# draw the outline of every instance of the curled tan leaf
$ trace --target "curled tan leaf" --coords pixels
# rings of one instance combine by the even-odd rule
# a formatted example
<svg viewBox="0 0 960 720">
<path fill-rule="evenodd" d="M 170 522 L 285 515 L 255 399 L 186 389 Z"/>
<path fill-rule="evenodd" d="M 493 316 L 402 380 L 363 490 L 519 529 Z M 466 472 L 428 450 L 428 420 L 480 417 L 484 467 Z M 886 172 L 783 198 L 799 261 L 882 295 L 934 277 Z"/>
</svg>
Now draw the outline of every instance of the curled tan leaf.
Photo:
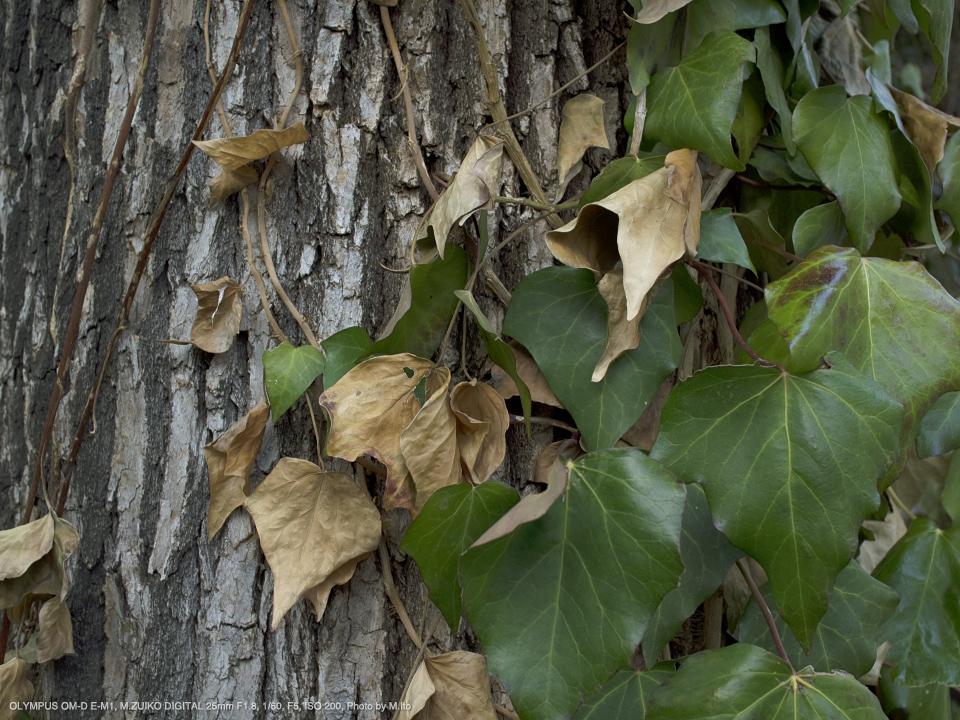
<svg viewBox="0 0 960 720">
<path fill-rule="evenodd" d="M 328 603 L 330 593 L 335 586 L 344 585 L 350 581 L 354 574 L 358 564 L 367 558 L 369 554 L 349 561 L 335 571 L 321 583 L 307 591 L 305 595 L 314 607 L 315 615 L 317 622 L 321 621 Z"/>
<path fill-rule="evenodd" d="M 558 201 L 562 196 L 569 182 L 579 173 L 583 166 L 581 160 L 588 147 L 598 147 L 610 149 L 604 125 L 603 110 L 604 100 L 592 95 L 582 94 L 571 99 L 564 105 L 559 133 L 558 152 L 558 174 L 559 188 L 557 194 Z"/>
<path fill-rule="evenodd" d="M 302 122 L 281 131 L 262 129 L 248 136 L 240 137 L 221 138 L 204 141 L 192 141 L 198 148 L 210 157 L 226 172 L 232 172 L 252 161 L 264 158 L 276 151 L 294 144 L 301 144 L 309 140 L 309 135 Z"/>
<path fill-rule="evenodd" d="M 608 307 L 608 335 L 605 350 L 592 374 L 592 382 L 599 382 L 604 378 L 611 364 L 624 353 L 638 347 L 640 338 L 639 331 L 639 324 L 646 307 L 641 307 L 641 311 L 632 319 L 627 319 L 627 305 L 623 279 L 623 269 L 619 267 L 602 277 L 597 287 Z M 656 292 L 657 283 L 644 298 L 644 305 L 648 306 Z"/>
<path fill-rule="evenodd" d="M 24 525 L 22 525 L 0 532 L 0 581 L 23 575 L 31 565 L 49 552 L 53 545 L 55 534 L 54 517 L 52 513 Z"/>
<path fill-rule="evenodd" d="M 563 406 L 549 387 L 543 374 L 530 353 L 522 345 L 512 340 L 507 343 L 514 353 L 518 375 L 528 387 L 533 401 L 563 409 Z M 495 365 L 491 371 L 493 388 L 501 398 L 508 399 L 517 395 L 518 391 L 515 383 L 505 371 Z"/>
<path fill-rule="evenodd" d="M 191 342 L 200 349 L 212 353 L 220 353 L 230 349 L 235 336 L 239 331 L 242 312 L 243 287 L 225 275 L 216 281 L 200 284 L 190 285 L 198 300 L 198 308 L 191 332 Z"/>
<path fill-rule="evenodd" d="M 282 458 L 260 486 L 243 502 L 255 522 L 264 554 L 274 575 L 274 599 L 272 627 L 276 629 L 284 615 L 299 599 L 332 576 L 347 563 L 356 561 L 374 551 L 380 541 L 380 515 L 365 491 L 356 485 L 351 476 L 343 473 L 325 473 L 317 466 L 305 460 Z"/>
<path fill-rule="evenodd" d="M 669 13 L 674 12 L 689 4 L 692 0 L 649 0 L 649 2 L 645 2 L 642 10 L 637 14 L 636 21 L 643 24 L 650 24 L 659 20 Z"/>
<path fill-rule="evenodd" d="M 210 497 L 207 516 L 208 540 L 213 538 L 233 511 L 242 505 L 249 492 L 249 479 L 252 468 L 260 448 L 267 421 L 270 416 L 270 407 L 263 398 L 253 409 L 213 442 L 203 449 L 209 473 Z"/>
<path fill-rule="evenodd" d="M 0 580 L 0 610 L 19 607 L 27 596 L 45 596 L 64 595 L 66 591 L 65 572 L 65 564 L 68 557 L 78 546 L 79 540 L 78 531 L 70 524 L 51 513 L 40 520 L 51 524 L 53 529 L 53 537 L 48 551 L 40 557 L 34 560 L 20 575 Z M 45 545 L 45 541 L 39 544 L 34 539 L 32 552 Z M 16 567 L 22 567 L 21 562 Z"/>
<path fill-rule="evenodd" d="M 34 688 L 29 679 L 30 667 L 27 662 L 19 658 L 14 658 L 0 665 L 0 720 L 13 720 L 19 713 L 17 706 L 22 703 L 30 702 L 34 695 Z"/>
<path fill-rule="evenodd" d="M 426 658 L 418 669 L 404 695 L 399 720 L 438 720 L 468 718 L 472 720 L 498 720 L 490 689 L 490 681 L 485 656 L 465 651 L 456 651 Z"/>
<path fill-rule="evenodd" d="M 818 55 L 824 70 L 851 95 L 866 94 L 871 94 L 871 87 L 861 67 L 863 63 L 861 47 L 853 14 L 836 19 L 824 30 Z"/>
<path fill-rule="evenodd" d="M 451 392 L 450 402 L 457 421 L 457 440 L 460 450 L 461 460 L 471 481 L 475 484 L 485 482 L 503 462 L 506 451 L 506 432 L 509 426 L 509 417 L 504 400 L 491 386 L 475 381 L 459 383 Z"/>
<path fill-rule="evenodd" d="M 539 454 L 535 464 L 533 482 L 545 485 L 549 483 L 549 473 L 559 456 L 561 461 L 568 460 L 572 461 L 581 455 L 582 451 L 578 444 L 562 440 L 550 443 Z"/>
<path fill-rule="evenodd" d="M 73 644 L 72 625 L 69 609 L 61 597 L 56 596 L 43 603 L 39 612 L 37 634 L 37 661 L 41 663 L 57 659 L 66 655 L 75 655 Z"/>
<path fill-rule="evenodd" d="M 471 214 L 482 209 L 491 209 L 499 190 L 504 145 L 502 140 L 484 135 L 478 138 L 468 152 L 453 181 L 437 201 L 426 224 L 432 231 L 437 250 L 442 258 L 449 231 L 458 223 L 462 225 Z"/>
<path fill-rule="evenodd" d="M 209 207 L 212 207 L 227 197 L 236 193 L 249 186 L 258 182 L 260 176 L 252 166 L 242 166 L 229 172 L 222 170 L 209 181 L 210 193 Z"/>
<path fill-rule="evenodd" d="M 960 118 L 947 114 L 925 103 L 909 93 L 903 92 L 892 86 L 887 86 L 894 98 L 899 109 L 904 128 L 912 143 L 917 147 L 928 170 L 932 173 L 943 157 L 945 143 L 949 131 L 960 129 Z"/>
</svg>

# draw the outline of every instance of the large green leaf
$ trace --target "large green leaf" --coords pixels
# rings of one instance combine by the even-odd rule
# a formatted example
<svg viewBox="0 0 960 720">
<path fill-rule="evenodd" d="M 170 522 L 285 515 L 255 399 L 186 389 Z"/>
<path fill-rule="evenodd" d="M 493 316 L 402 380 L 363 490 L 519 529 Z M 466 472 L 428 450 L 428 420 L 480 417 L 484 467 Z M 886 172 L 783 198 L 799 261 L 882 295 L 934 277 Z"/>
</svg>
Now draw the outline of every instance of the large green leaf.
<svg viewBox="0 0 960 720">
<path fill-rule="evenodd" d="M 646 158 L 626 157 L 611 162 L 591 183 L 590 187 L 579 200 L 579 207 L 582 208 L 589 203 L 599 201 L 634 181 L 642 178 L 663 167 L 665 156 L 653 156 Z"/>
<path fill-rule="evenodd" d="M 838 576 L 827 612 L 818 626 L 810 655 L 804 653 L 792 632 L 780 618 L 775 615 L 777 627 L 788 655 L 796 668 L 812 665 L 816 671 L 842 670 L 858 677 L 867 673 L 875 663 L 878 645 L 885 639 L 879 636 L 880 626 L 895 613 L 898 602 L 897 593 L 868 574 L 854 559 Z M 760 646 L 771 652 L 777 652 L 766 623 L 756 602 L 751 600 L 739 624 L 739 640 Z M 775 611 L 775 603 L 766 585 L 762 592 L 769 607 Z"/>
<path fill-rule="evenodd" d="M 936 683 L 953 686 L 960 685 L 960 563 L 960 525 L 944 532 L 924 517 L 913 520 L 907 533 L 886 555 L 874 572 L 874 576 L 901 594 L 896 614 L 882 627 L 881 636 L 892 643 L 886 659 L 893 665 L 892 680 L 899 684 L 914 686 Z"/>
<path fill-rule="evenodd" d="M 264 370 L 264 383 L 271 408 L 272 418 L 274 422 L 302 395 L 316 378 L 324 371 L 325 359 L 321 351 L 309 345 L 295 348 L 287 341 L 276 348 L 264 352 L 262 359 Z"/>
<path fill-rule="evenodd" d="M 675 586 L 682 570 L 679 548 L 685 489 L 671 474 L 635 449 L 614 449 L 586 455 L 569 465 L 570 475 L 565 494 L 538 520 L 523 524 L 506 536 L 467 551 L 460 562 L 465 612 L 483 645 L 491 670 L 504 682 L 521 717 L 548 720 L 566 717 L 576 709 L 582 697 L 591 697 L 614 672 L 627 666 L 646 624 L 665 593 Z"/>
<path fill-rule="evenodd" d="M 825 612 L 835 578 L 854 555 L 860 523 L 880 505 L 875 483 L 895 457 L 903 409 L 878 386 L 864 377 L 835 369 L 788 376 L 776 369 L 756 366 L 722 366 L 705 369 L 672 390 L 662 414 L 660 431 L 650 455 L 688 482 L 699 482 L 703 487 L 716 525 L 733 544 L 759 561 L 767 573 L 780 611 L 806 650 L 811 647 L 816 627 Z"/>
<path fill-rule="evenodd" d="M 467 280 L 467 260 L 465 250 L 453 243 L 447 243 L 443 257 L 426 264 L 415 265 L 410 269 L 409 278 L 411 296 L 409 307 L 396 323 L 389 335 L 372 344 L 360 358 L 364 359 L 377 355 L 387 355 L 407 353 L 426 358 L 431 357 L 441 343 L 458 304 L 454 291 L 465 288 Z"/>
<path fill-rule="evenodd" d="M 719 31 L 709 35 L 676 66 L 654 74 L 648 93 L 648 114 L 645 127 L 645 136 L 676 148 L 689 148 L 704 152 L 725 166 L 741 171 L 746 169 L 733 151 L 730 136 L 740 99 L 746 62 L 754 62 L 756 51 L 752 44 L 731 31 Z"/>
<path fill-rule="evenodd" d="M 647 709 L 647 720 L 886 720 L 875 696 L 851 676 L 840 673 L 821 674 L 805 668 L 794 675 L 782 659 L 755 646 L 741 643 L 718 650 L 701 652 L 686 661 L 675 676 L 665 682 L 654 692 Z"/>
<path fill-rule="evenodd" d="M 359 358 L 372 343 L 367 331 L 360 327 L 349 327 L 335 333 L 324 340 L 320 344 L 326 355 L 326 362 L 323 374 L 323 382 L 325 390 L 331 387 L 359 362 Z"/>
<path fill-rule="evenodd" d="M 769 27 L 759 27 L 754 34 L 754 43 L 757 49 L 757 65 L 764 87 L 767 100 L 776 112 L 780 122 L 784 143 L 789 154 L 793 156 L 796 152 L 796 145 L 792 136 L 792 112 L 784 90 L 784 75 L 783 66 L 778 52 L 771 44 Z"/>
<path fill-rule="evenodd" d="M 937 171 L 942 181 L 943 193 L 935 205 L 936 209 L 948 213 L 955 227 L 960 225 L 960 133 L 954 133 L 946 143 L 943 157 L 937 167 Z"/>
<path fill-rule="evenodd" d="M 891 668 L 883 666 L 878 684 L 878 693 L 881 705 L 891 719 L 949 720 L 953 718 L 950 697 L 950 690 L 947 686 L 937 685 L 913 688 L 897 685 L 890 680 Z"/>
<path fill-rule="evenodd" d="M 680 550 L 684 569 L 677 587 L 666 595 L 645 630 L 642 645 L 645 658 L 657 658 L 662 649 L 678 632 L 686 619 L 694 613 L 699 605 L 719 587 L 731 567 L 742 554 L 714 527 L 706 497 L 700 486 L 694 483 L 687 486 L 686 504 L 683 516 Z"/>
<path fill-rule="evenodd" d="M 844 217 L 839 205 L 835 200 L 812 208 L 804 212 L 796 221 L 793 231 L 793 242 L 795 253 L 804 258 L 818 248 L 827 245 L 840 245 L 846 234 L 845 230 Z"/>
<path fill-rule="evenodd" d="M 703 305 L 703 294 L 701 286 L 692 278 L 686 265 L 678 262 L 671 271 L 671 276 L 674 288 L 674 304 L 675 322 L 680 325 L 693 319 L 699 312 Z"/>
<path fill-rule="evenodd" d="M 960 392 L 951 392 L 941 396 L 926 413 L 921 422 L 917 442 L 917 450 L 919 458 L 925 458 L 946 453 L 960 448 Z"/>
<path fill-rule="evenodd" d="M 415 559 L 433 602 L 440 610 L 453 633 L 457 633 L 461 612 L 461 593 L 459 581 L 459 556 L 505 513 L 519 501 L 519 495 L 515 489 L 498 482 L 486 482 L 476 487 L 463 483 L 440 489 L 428 500 L 421 513 L 405 533 L 400 547 Z"/>
<path fill-rule="evenodd" d="M 929 39 L 932 46 L 934 60 L 937 66 L 932 95 L 932 103 L 937 104 L 942 99 L 947 89 L 948 64 L 952 27 L 954 16 L 954 0 L 913 0 L 912 7 L 920 28 Z"/>
<path fill-rule="evenodd" d="M 784 22 L 787 16 L 782 6 L 774 0 L 693 0 L 688 7 L 687 47 L 693 48 L 700 44 L 709 33 L 719 30 L 739 30 L 760 27 Z"/>
<path fill-rule="evenodd" d="M 937 398 L 946 392 L 960 388 L 960 306 L 919 263 L 860 257 L 855 250 L 825 247 L 813 252 L 805 263 L 766 289 L 768 315 L 789 347 L 792 369 L 805 370 L 818 367 L 821 357 L 831 350 L 839 350 L 859 370 L 876 381 L 906 407 L 906 421 L 901 436 L 901 447 L 904 452 L 915 437 L 921 417 Z"/>
<path fill-rule="evenodd" d="M 661 384 L 676 368 L 681 350 L 674 319 L 672 282 L 663 285 L 640 323 L 640 345 L 615 360 L 602 380 L 595 383 L 590 380 L 607 342 L 607 306 L 596 287 L 594 275 L 590 270 L 565 267 L 549 267 L 525 277 L 516 288 L 503 324 L 504 333 L 514 338 L 530 351 L 545 376 L 550 388 L 565 407 L 569 409 L 582 433 L 583 444 L 589 451 L 612 446 L 641 415 Z"/>
<path fill-rule="evenodd" d="M 869 96 L 856 96 L 848 99 L 845 90 L 840 85 L 816 89 L 804 96 L 794 111 L 793 122 L 794 139 L 803 155 L 822 181 L 837 197 L 846 219 L 846 226 L 855 246 L 864 252 L 870 247 L 878 228 L 895 214 L 901 203 L 893 151 L 887 126 L 873 110 Z"/>
<path fill-rule="evenodd" d="M 697 258 L 703 260 L 732 263 L 751 270 L 756 274 L 756 270 L 751 260 L 744 240 L 729 208 L 721 208 L 701 214 L 700 237 L 700 243 L 697 249 Z"/>
<path fill-rule="evenodd" d="M 598 694 L 586 700 L 571 720 L 644 720 L 648 701 L 651 695 L 664 681 L 673 676 L 675 671 L 672 663 L 661 663 L 648 670 L 641 672 L 631 670 L 622 670 L 605 683 Z"/>
</svg>

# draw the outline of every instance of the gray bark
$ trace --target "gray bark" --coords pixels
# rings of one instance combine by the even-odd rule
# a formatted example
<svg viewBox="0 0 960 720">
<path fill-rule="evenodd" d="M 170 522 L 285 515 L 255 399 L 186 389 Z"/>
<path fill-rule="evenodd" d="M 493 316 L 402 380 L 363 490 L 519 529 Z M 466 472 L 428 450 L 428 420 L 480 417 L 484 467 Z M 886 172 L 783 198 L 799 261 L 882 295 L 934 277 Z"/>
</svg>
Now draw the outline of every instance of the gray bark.
<svg viewBox="0 0 960 720">
<path fill-rule="evenodd" d="M 79 711 L 70 717 L 121 717 L 120 702 L 247 703 L 247 709 L 126 713 L 130 717 L 264 717 L 249 704 L 283 703 L 270 717 L 374 718 L 382 713 L 346 705 L 397 701 L 416 653 L 388 604 L 374 558 L 362 563 L 348 585 L 335 589 L 319 625 L 302 602 L 271 632 L 272 581 L 249 516 L 238 510 L 212 542 L 206 539 L 207 472 L 201 448 L 233 424 L 263 395 L 261 355 L 269 345 L 269 331 L 247 263 L 236 197 L 208 210 L 208 182 L 215 165 L 197 152 L 171 206 L 97 406 L 96 432 L 85 440 L 65 515 L 80 531 L 81 545 L 69 564 L 76 655 L 48 664 L 36 674 L 37 700 L 114 702 L 114 712 Z M 62 150 L 65 92 L 74 65 L 86 3 L 47 2 L 0 4 L 0 500 L 0 528 L 13 527 L 22 513 L 86 238 L 140 56 L 148 2 L 108 2 L 99 21 L 77 116 L 78 147 L 73 227 L 62 249 L 70 175 Z M 364 0 L 293 0 L 289 3 L 304 60 L 304 86 L 289 121 L 303 120 L 312 138 L 304 146 L 286 151 L 274 172 L 266 226 L 281 280 L 319 338 L 356 324 L 376 335 L 393 312 L 403 279 L 380 268 L 406 265 L 409 245 L 429 202 L 407 148 L 400 87 L 375 6 Z M 163 0 L 154 56 L 109 211 L 55 435 L 55 455 L 64 456 L 113 327 L 149 215 L 191 135 L 212 87 L 204 64 L 203 0 Z M 419 131 L 430 171 L 451 173 L 487 118 L 472 33 L 458 4 L 449 0 L 403 0 L 391 13 L 413 92 Z M 528 107 L 608 53 L 626 34 L 616 3 L 579 5 L 570 0 L 478 1 L 509 113 Z M 224 105 L 238 135 L 270 126 L 295 84 L 282 18 L 273 2 L 258 2 L 233 79 L 224 92 Z M 245 285 L 243 327 L 231 351 L 215 356 L 160 340 L 188 338 L 196 301 L 188 285 L 226 275 Z M 558 112 L 566 94 L 513 124 L 550 196 L 555 185 Z M 281 456 L 314 457 L 308 410 L 300 404 L 267 431 L 252 481 L 255 487 Z M 590 90 L 607 101 L 608 134 L 622 146 L 623 56 L 619 55 L 570 91 Z M 495 268 L 509 289 L 525 274 L 550 263 L 540 226 L 505 250 Z M 553 436 L 542 429 L 529 441 L 514 428 L 500 479 L 521 486 L 535 455 Z M 414 623 L 433 613 L 414 562 L 394 548 L 394 575 Z M 240 0 L 214 0 L 210 27 L 215 65 L 223 67 L 236 29 Z M 491 232 L 500 237 L 532 215 L 512 207 L 501 212 Z M 271 291 L 272 306 L 284 331 L 301 344 L 300 331 Z M 441 648 L 476 647 L 468 633 L 452 638 L 441 623 L 438 638 Z M 344 710 L 288 711 L 287 702 L 342 702 Z M 475 375 L 488 369 L 471 329 L 467 360 Z M 480 301 L 491 316 L 501 320 L 504 308 L 488 296 Z M 397 513 L 389 517 L 391 537 L 398 538 L 406 521 Z M 505 193 L 525 192 L 508 167 Z M 458 362 L 459 335 L 455 334 L 445 361 Z M 206 137 L 223 134 L 215 117 Z M 257 243 L 255 204 L 249 225 Z"/>
</svg>

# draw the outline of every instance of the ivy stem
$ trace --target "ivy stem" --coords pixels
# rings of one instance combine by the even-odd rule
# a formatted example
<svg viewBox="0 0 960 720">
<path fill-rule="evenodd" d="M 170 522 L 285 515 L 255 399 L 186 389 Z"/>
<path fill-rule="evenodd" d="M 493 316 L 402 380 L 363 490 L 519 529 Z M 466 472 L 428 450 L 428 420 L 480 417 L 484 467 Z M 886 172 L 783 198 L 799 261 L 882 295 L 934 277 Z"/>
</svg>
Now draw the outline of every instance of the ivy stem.
<svg viewBox="0 0 960 720">
<path fill-rule="evenodd" d="M 378 549 L 381 564 L 382 578 L 386 593 L 408 635 L 416 647 L 429 657 L 431 655 L 418 635 L 411 621 L 403 603 L 398 593 L 392 577 L 391 562 L 385 542 L 381 539 Z"/>
<path fill-rule="evenodd" d="M 740 283 L 750 287 L 763 293 L 764 292 L 764 288 L 736 274 L 717 266 L 713 266 L 711 269 L 723 275 L 734 278 L 736 280 Z"/>
<path fill-rule="evenodd" d="M 647 89 L 645 88 L 636 98 L 636 102 L 633 131 L 631 137 L 631 143 L 629 153 L 632 157 L 637 157 L 639 152 L 643 134 L 645 122 L 647 115 Z"/>
<path fill-rule="evenodd" d="M 765 360 L 758 355 L 748 345 L 740 333 L 727 303 L 718 285 L 709 272 L 712 268 L 698 261 L 690 259 L 684 261 L 689 265 L 697 270 L 700 275 L 710 286 L 720 305 L 732 334 L 737 342 L 746 354 L 759 364 L 766 367 L 776 367 L 784 373 L 788 372 L 785 367 L 778 363 Z"/>
<path fill-rule="evenodd" d="M 547 417 L 531 416 L 529 419 L 531 424 L 536 424 L 555 427 L 573 433 L 578 432 L 576 428 L 564 422 Z M 509 419 L 512 424 L 523 424 L 524 420 L 523 416 L 513 414 L 509 414 Z"/>
<path fill-rule="evenodd" d="M 796 671 L 789 658 L 784 647 L 771 612 L 756 584 L 745 561 L 742 558 L 736 561 L 737 566 L 748 585 L 755 600 L 762 613 L 779 654 L 789 667 L 792 673 L 796 675 Z"/>
<path fill-rule="evenodd" d="M 886 492 L 893 504 L 907 515 L 912 520 L 917 520 L 917 515 L 911 510 L 891 487 Z"/>
</svg>

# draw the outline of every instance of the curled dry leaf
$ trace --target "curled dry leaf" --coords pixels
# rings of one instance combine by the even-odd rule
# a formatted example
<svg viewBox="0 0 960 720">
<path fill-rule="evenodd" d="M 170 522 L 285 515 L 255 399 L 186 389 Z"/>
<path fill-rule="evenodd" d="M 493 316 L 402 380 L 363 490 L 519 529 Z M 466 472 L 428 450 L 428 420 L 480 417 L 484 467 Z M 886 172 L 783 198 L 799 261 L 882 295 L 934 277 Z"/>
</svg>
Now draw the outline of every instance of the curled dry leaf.
<svg viewBox="0 0 960 720">
<path fill-rule="evenodd" d="M 31 565 L 49 552 L 53 545 L 55 534 L 54 515 L 48 514 L 40 519 L 0 532 L 0 581 L 21 576 Z"/>
<path fill-rule="evenodd" d="M 503 462 L 506 451 L 506 432 L 509 425 L 509 417 L 504 400 L 494 389 L 487 385 L 475 381 L 459 383 L 451 392 L 450 402 L 457 421 L 457 439 L 462 463 L 471 481 L 475 484 L 485 482 Z"/>
<path fill-rule="evenodd" d="M 215 281 L 190 286 L 198 300 L 198 308 L 191 332 L 191 342 L 200 349 L 212 353 L 222 353 L 229 349 L 233 343 L 233 339 L 240 329 L 243 291 L 242 285 L 225 276 Z"/>
<path fill-rule="evenodd" d="M 300 598 L 335 574 L 342 578 L 342 567 L 348 563 L 355 563 L 375 550 L 380 540 L 380 515 L 365 491 L 356 485 L 351 476 L 343 473 L 325 473 L 320 467 L 304 460 L 283 457 L 264 481 L 243 503 L 255 521 L 263 551 L 274 575 L 274 599 L 272 627 L 276 629 L 284 615 Z"/>
<path fill-rule="evenodd" d="M 27 662 L 19 658 L 14 658 L 0 666 L 0 720 L 12 720 L 19 714 L 16 708 L 17 704 L 32 701 L 34 694 L 34 687 L 29 680 L 30 668 Z"/>
<path fill-rule="evenodd" d="M 233 511 L 242 505 L 249 492 L 249 480 L 251 471 L 261 445 L 266 424 L 270 414 L 270 406 L 262 399 L 253 409 L 213 442 L 203 449 L 209 473 L 210 495 L 207 518 L 208 540 L 213 538 Z"/>
<path fill-rule="evenodd" d="M 321 583 L 307 591 L 305 595 L 314 607 L 315 615 L 318 623 L 322 618 L 328 603 L 330 593 L 335 586 L 347 584 L 354 575 L 357 565 L 369 556 L 365 555 L 359 558 L 350 560 L 335 571 Z"/>
<path fill-rule="evenodd" d="M 927 104 L 909 93 L 901 91 L 889 84 L 887 87 L 897 103 L 904 128 L 912 143 L 917 147 L 928 170 L 932 173 L 943 157 L 948 132 L 960 129 L 960 118 L 945 113 Z"/>
<path fill-rule="evenodd" d="M 30 539 L 31 547 L 25 555 L 10 563 L 8 572 L 19 572 L 19 575 L 10 575 L 0 581 L 0 610 L 11 608 L 18 608 L 27 596 L 47 596 L 62 595 L 66 594 L 65 569 L 65 562 L 79 544 L 79 537 L 75 527 L 51 513 L 39 520 L 22 527 L 29 528 L 38 523 L 47 523 L 47 527 L 53 526 L 52 539 L 48 550 L 40 556 L 36 556 L 40 549 L 46 546 L 46 533 L 50 531 L 41 525 L 42 532 L 34 531 L 40 538 L 32 534 L 25 536 Z M 15 539 L 18 527 L 0 534 L 14 533 L 7 538 Z M 35 559 L 24 568 L 25 562 L 31 558 Z"/>
<path fill-rule="evenodd" d="M 583 454 L 578 444 L 562 440 L 553 442 L 546 446 L 539 455 L 535 465 L 533 481 L 545 485 L 549 483 L 549 473 L 559 456 L 561 462 L 567 460 L 572 461 Z"/>
<path fill-rule="evenodd" d="M 618 260 L 622 261 L 628 321 L 640 315 L 644 300 L 662 273 L 686 253 L 694 255 L 699 242 L 700 208 L 702 179 L 696 163 L 697 153 L 690 150 L 678 150 L 667 155 L 663 168 L 633 182 L 599 201 L 584 206 L 577 218 L 563 227 L 546 235 L 548 246 L 556 258 L 573 267 L 588 268 L 602 274 L 612 273 Z M 610 240 L 616 236 L 616 245 Z"/>
<path fill-rule="evenodd" d="M 857 31 L 852 14 L 832 21 L 824 31 L 818 55 L 824 70 L 847 90 L 849 95 L 870 95 L 871 87 L 861 67 L 863 60 L 861 52 L 861 43 L 857 35 Z"/>
<path fill-rule="evenodd" d="M 528 388 L 532 401 L 563 409 L 563 405 L 556 397 L 550 388 L 542 372 L 530 353 L 522 345 L 512 340 L 507 343 L 514 353 L 516 363 L 517 373 Z M 518 391 L 515 383 L 505 371 L 498 366 L 494 366 L 491 371 L 493 388 L 503 399 L 508 399 L 517 395 Z"/>
<path fill-rule="evenodd" d="M 488 136 L 480 136 L 469 150 L 453 181 L 436 202 L 427 222 L 427 226 L 432 229 L 437 251 L 443 257 L 447 236 L 456 223 L 463 224 L 473 212 L 483 209 L 491 209 L 499 190 L 504 145 L 502 140 Z"/>
<path fill-rule="evenodd" d="M 455 484 L 461 480 L 460 457 L 457 441 L 457 422 L 447 396 L 451 371 L 443 366 L 426 376 L 426 402 L 406 428 L 400 433 L 399 444 L 402 455 L 415 486 L 415 497 L 409 497 L 405 494 L 393 496 L 394 507 L 405 507 L 418 513 L 432 494 L 441 488 Z"/>
<path fill-rule="evenodd" d="M 692 0 L 649 0 L 649 2 L 645 2 L 642 10 L 637 14 L 636 21 L 643 24 L 650 24 L 659 20 L 670 13 L 680 9 L 690 3 Z"/>
<path fill-rule="evenodd" d="M 464 651 L 456 651 L 425 658 L 412 679 L 402 699 L 402 708 L 397 720 L 445 720 L 449 718 L 469 718 L 473 720 L 498 720 L 490 689 L 490 681 L 485 656 Z"/>
<path fill-rule="evenodd" d="M 39 611 L 37 634 L 37 662 L 41 663 L 57 659 L 66 655 L 75 655 L 73 644 L 72 625 L 69 609 L 61 597 L 56 596 L 44 602 Z"/>
<path fill-rule="evenodd" d="M 558 200 L 562 197 L 569 182 L 579 173 L 583 166 L 581 160 L 588 147 L 598 147 L 610 149 L 604 125 L 603 110 L 604 100 L 592 95 L 582 94 L 573 98 L 564 105 L 559 133 L 558 152 L 558 175 L 559 187 L 557 193 Z"/>
<path fill-rule="evenodd" d="M 278 150 L 296 144 L 301 144 L 309 140 L 309 135 L 302 122 L 281 131 L 262 129 L 248 136 L 242 137 L 221 138 L 204 141 L 193 141 L 196 146 L 215 161 L 225 172 L 232 172 L 252 161 L 264 158 Z"/>
<path fill-rule="evenodd" d="M 606 348 L 592 374 L 592 382 L 599 382 L 604 378 L 611 364 L 624 353 L 638 347 L 640 339 L 639 323 L 662 281 L 658 280 L 644 298 L 640 311 L 631 319 L 627 319 L 627 305 L 622 267 L 618 267 L 602 277 L 598 285 L 598 289 L 608 307 L 608 331 Z"/>
<path fill-rule="evenodd" d="M 249 186 L 258 182 L 259 175 L 255 168 L 248 166 L 242 166 L 233 171 L 222 170 L 209 181 L 210 191 L 209 207 L 212 207 L 227 197 L 236 193 Z"/>
<path fill-rule="evenodd" d="M 400 435 L 412 422 L 420 410 L 420 405 L 414 395 L 414 390 L 427 373 L 434 369 L 433 362 L 408 354 L 375 357 L 356 366 L 320 396 L 320 403 L 331 416 L 332 424 L 327 441 L 327 453 L 352 462 L 360 455 L 367 454 L 382 462 L 388 468 L 384 503 L 386 508 L 412 507 L 412 490 L 407 479 L 408 471 L 400 445 Z"/>
</svg>

